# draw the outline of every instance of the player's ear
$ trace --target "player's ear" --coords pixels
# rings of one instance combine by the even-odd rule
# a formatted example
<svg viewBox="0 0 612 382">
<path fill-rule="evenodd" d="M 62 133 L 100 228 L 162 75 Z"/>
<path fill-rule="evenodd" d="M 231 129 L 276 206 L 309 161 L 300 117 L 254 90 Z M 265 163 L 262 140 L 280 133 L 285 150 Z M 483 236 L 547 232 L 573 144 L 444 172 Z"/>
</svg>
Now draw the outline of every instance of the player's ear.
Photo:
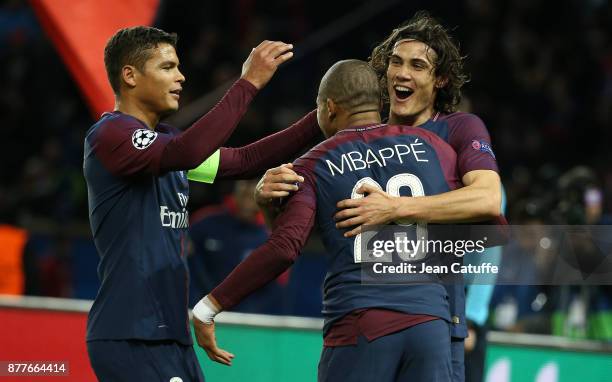
<svg viewBox="0 0 612 382">
<path fill-rule="evenodd" d="M 136 72 L 137 72 L 135 67 L 131 65 L 125 65 L 124 67 L 123 65 L 121 72 L 121 76 L 122 82 L 126 83 L 130 88 L 135 87 L 136 85 Z"/>
<path fill-rule="evenodd" d="M 328 113 L 328 118 L 330 121 L 334 119 L 335 119 L 337 112 L 337 106 L 332 99 L 328 98 L 326 100 L 327 111 Z"/>
</svg>

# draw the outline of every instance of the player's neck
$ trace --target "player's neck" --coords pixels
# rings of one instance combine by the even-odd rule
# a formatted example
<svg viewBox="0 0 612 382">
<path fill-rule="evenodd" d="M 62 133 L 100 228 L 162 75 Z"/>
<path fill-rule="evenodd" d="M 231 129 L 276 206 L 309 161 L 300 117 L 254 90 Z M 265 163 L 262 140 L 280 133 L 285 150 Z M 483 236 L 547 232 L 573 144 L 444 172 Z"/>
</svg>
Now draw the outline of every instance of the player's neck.
<svg viewBox="0 0 612 382">
<path fill-rule="evenodd" d="M 376 124 L 381 124 L 381 117 L 379 111 L 368 111 L 366 112 L 361 112 L 352 114 L 348 116 L 346 121 L 345 128 L 350 128 L 354 127 L 361 126 Z"/>
<path fill-rule="evenodd" d="M 115 106 L 114 110 L 134 117 L 143 122 L 149 129 L 154 130 L 158 123 L 159 123 L 160 117 L 158 113 L 152 112 L 136 102 L 132 102 L 121 100 L 117 98 L 115 102 Z"/>
<path fill-rule="evenodd" d="M 389 116 L 389 124 L 399 125 L 414 126 L 419 126 L 423 124 L 433 117 L 434 113 L 433 107 L 429 108 L 418 114 L 407 116 L 400 116 L 391 112 Z"/>
</svg>

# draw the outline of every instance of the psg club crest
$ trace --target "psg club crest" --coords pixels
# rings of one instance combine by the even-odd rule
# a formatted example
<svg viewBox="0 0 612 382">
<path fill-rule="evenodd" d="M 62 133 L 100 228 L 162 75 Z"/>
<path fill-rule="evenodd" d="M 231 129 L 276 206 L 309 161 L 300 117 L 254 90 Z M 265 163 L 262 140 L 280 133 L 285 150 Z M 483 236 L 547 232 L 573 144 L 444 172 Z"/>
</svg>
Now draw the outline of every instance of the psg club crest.
<svg viewBox="0 0 612 382">
<path fill-rule="evenodd" d="M 145 149 L 151 145 L 157 137 L 157 133 L 153 131 L 146 129 L 137 129 L 132 135 L 132 141 L 133 145 L 136 149 L 141 150 Z"/>
</svg>

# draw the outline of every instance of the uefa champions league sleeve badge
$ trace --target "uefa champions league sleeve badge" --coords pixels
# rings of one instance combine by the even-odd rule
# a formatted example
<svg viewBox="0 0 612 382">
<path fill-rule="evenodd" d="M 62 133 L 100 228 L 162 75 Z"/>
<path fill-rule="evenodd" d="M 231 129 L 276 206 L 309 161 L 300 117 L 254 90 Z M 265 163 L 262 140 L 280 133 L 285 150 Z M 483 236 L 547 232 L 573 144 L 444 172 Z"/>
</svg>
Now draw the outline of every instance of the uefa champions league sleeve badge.
<svg viewBox="0 0 612 382">
<path fill-rule="evenodd" d="M 138 129 L 133 132 L 132 137 L 132 143 L 135 148 L 139 150 L 143 150 L 147 148 L 154 142 L 157 137 L 158 133 L 147 129 Z"/>
</svg>

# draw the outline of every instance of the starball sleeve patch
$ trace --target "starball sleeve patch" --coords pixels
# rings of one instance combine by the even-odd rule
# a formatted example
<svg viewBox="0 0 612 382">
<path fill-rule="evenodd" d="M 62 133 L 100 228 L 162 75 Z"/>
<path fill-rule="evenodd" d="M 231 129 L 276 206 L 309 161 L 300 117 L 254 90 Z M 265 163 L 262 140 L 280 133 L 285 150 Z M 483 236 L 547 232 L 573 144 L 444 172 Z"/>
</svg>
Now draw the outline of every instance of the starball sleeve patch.
<svg viewBox="0 0 612 382">
<path fill-rule="evenodd" d="M 154 142 L 157 137 L 158 133 L 147 129 L 138 129 L 133 132 L 132 137 L 132 143 L 135 148 L 139 150 L 143 150 L 147 148 Z"/>
</svg>

